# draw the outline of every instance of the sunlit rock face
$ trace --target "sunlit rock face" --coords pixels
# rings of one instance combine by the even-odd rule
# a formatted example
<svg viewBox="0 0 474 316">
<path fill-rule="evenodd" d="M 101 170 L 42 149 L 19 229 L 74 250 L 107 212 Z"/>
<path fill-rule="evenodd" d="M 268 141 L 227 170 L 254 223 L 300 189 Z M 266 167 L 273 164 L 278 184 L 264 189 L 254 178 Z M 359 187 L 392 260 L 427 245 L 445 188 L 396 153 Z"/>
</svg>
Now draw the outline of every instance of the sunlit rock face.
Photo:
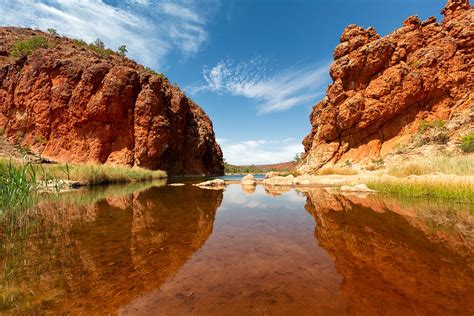
<svg viewBox="0 0 474 316">
<path fill-rule="evenodd" d="M 304 140 L 305 154 L 300 170 L 306 172 L 319 168 L 328 163 L 348 160 L 362 161 L 390 154 L 401 144 L 405 144 L 416 132 L 421 120 L 446 120 L 447 133 L 448 140 L 457 141 L 461 135 L 472 129 L 472 120 L 474 116 L 473 100 L 474 82 L 472 78 L 472 70 L 474 58 L 474 11 L 468 0 L 449 0 L 443 12 L 444 20 L 439 24 L 434 17 L 422 21 L 415 16 L 407 18 L 403 23 L 402 27 L 382 38 L 373 28 L 365 29 L 355 25 L 349 25 L 343 32 L 339 44 L 334 51 L 334 61 L 329 71 L 334 82 L 328 86 L 325 97 L 314 107 L 310 117 L 312 129 Z"/>
<path fill-rule="evenodd" d="M 34 152 L 52 160 L 82 163 L 86 162 L 118 164 L 165 170 L 171 175 L 186 174 L 223 174 L 224 168 L 221 149 L 216 142 L 212 123 L 204 111 L 166 78 L 149 72 L 142 66 L 118 55 L 102 56 L 66 38 L 51 37 L 40 31 L 17 28 L 0 28 L 0 127 L 9 141 L 29 148 Z M 42 36 L 49 39 L 50 48 L 40 48 L 31 53 L 28 57 L 18 58 L 9 57 L 12 46 L 16 41 L 26 39 L 32 36 Z"/>
<path fill-rule="evenodd" d="M 160 286 L 166 280 L 174 275 L 203 245 L 212 233 L 216 211 L 222 201 L 223 191 L 205 190 L 190 186 L 183 187 L 153 186 L 146 184 L 133 184 L 128 187 L 110 188 L 67 193 L 58 200 L 43 201 L 39 207 L 43 219 L 36 237 L 34 228 L 29 230 L 27 242 L 19 240 L 0 249 L 0 263 L 10 272 L 0 292 L 14 295 L 16 305 L 6 307 L 21 314 L 37 314 L 46 309 L 53 313 L 92 314 L 112 314 L 128 301 Z M 28 284 L 28 291 L 22 284 Z"/>
<path fill-rule="evenodd" d="M 307 194 L 306 210 L 314 216 L 316 223 L 315 234 L 320 246 L 327 250 L 334 261 L 337 270 L 344 278 L 340 289 L 346 300 L 348 313 L 352 315 L 378 315 L 382 314 L 395 315 L 463 315 L 474 311 L 473 281 L 474 275 L 474 217 L 470 215 L 468 207 L 449 211 L 449 206 L 437 206 L 432 203 L 411 203 L 372 197 L 347 196 L 330 194 L 323 190 L 310 190 Z"/>
</svg>

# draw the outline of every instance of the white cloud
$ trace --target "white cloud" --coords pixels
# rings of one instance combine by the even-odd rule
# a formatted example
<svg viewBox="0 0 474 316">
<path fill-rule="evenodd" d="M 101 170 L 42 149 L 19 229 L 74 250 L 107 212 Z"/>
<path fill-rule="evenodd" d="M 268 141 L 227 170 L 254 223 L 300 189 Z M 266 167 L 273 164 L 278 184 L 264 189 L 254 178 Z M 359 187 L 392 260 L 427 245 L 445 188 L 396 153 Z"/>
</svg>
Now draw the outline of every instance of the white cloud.
<svg viewBox="0 0 474 316">
<path fill-rule="evenodd" d="M 231 61 L 221 61 L 211 68 L 204 68 L 203 73 L 205 84 L 196 85 L 189 88 L 190 93 L 197 93 L 201 91 L 211 91 L 221 93 L 226 93 L 237 96 L 241 96 L 259 101 L 258 112 L 265 113 L 286 110 L 295 106 L 307 103 L 313 101 L 324 92 L 323 87 L 329 82 L 329 73 L 328 75 L 329 64 L 325 64 L 321 66 L 306 66 L 299 69 L 295 68 L 291 68 L 267 77 L 270 68 L 265 60 L 259 59 L 254 59 L 249 62 L 243 62 L 236 64 Z"/>
<path fill-rule="evenodd" d="M 248 165 L 255 164 L 257 165 L 278 163 L 292 161 L 295 155 L 303 151 L 303 147 L 301 143 L 293 138 L 289 138 L 281 140 L 250 140 L 235 142 L 228 140 L 220 144 L 224 155 L 228 163 L 236 165 Z"/>
<path fill-rule="evenodd" d="M 116 7 L 101 0 L 43 0 L 39 1 L 29 0 L 0 0 L 1 13 L 0 18 L 0 25 L 20 26 L 38 28 L 44 30 L 51 28 L 57 29 L 60 34 L 85 40 L 91 42 L 98 38 L 102 39 L 107 47 L 114 49 L 123 44 L 127 45 L 128 55 L 146 65 L 157 68 L 163 65 L 166 55 L 175 50 L 180 52 L 185 56 L 196 54 L 207 40 L 208 36 L 206 28 L 208 23 L 206 6 L 212 6 L 214 2 L 208 1 L 205 5 L 195 0 L 178 1 L 158 0 L 131 0 L 119 2 Z"/>
</svg>

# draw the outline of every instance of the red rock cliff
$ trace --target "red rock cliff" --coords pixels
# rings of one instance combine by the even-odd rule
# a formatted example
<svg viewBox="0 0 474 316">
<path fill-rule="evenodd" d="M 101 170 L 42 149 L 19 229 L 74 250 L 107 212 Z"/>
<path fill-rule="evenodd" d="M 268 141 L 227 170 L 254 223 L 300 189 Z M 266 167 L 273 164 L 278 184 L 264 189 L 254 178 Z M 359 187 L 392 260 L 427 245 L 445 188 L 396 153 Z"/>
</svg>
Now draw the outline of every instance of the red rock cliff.
<svg viewBox="0 0 474 316">
<path fill-rule="evenodd" d="M 362 161 L 366 159 L 383 157 L 393 152 L 397 146 L 406 143 L 417 130 L 421 121 L 444 120 L 447 124 L 447 138 L 458 142 L 461 131 L 472 130 L 474 114 L 473 90 L 474 38 L 474 11 L 468 0 L 450 0 L 442 12 L 444 20 L 438 24 L 434 16 L 422 22 L 415 16 L 409 17 L 403 22 L 403 26 L 385 37 L 381 37 L 373 28 L 365 29 L 355 25 L 349 25 L 344 31 L 334 52 L 334 62 L 329 71 L 334 82 L 328 86 L 325 97 L 314 107 L 310 117 L 312 128 L 311 132 L 303 141 L 306 153 L 300 168 L 306 172 L 317 169 L 326 164 L 345 160 Z"/>
<path fill-rule="evenodd" d="M 106 55 L 94 52 L 87 46 L 66 38 L 54 37 L 36 30 L 15 28 L 0 28 L 0 129 L 9 141 L 29 147 L 32 151 L 52 160 L 82 163 L 87 162 L 117 164 L 164 170 L 173 175 L 190 174 L 223 174 L 224 169 L 221 149 L 216 142 L 211 121 L 201 108 L 184 95 L 182 91 L 162 76 L 154 74 L 132 61 L 117 54 Z M 49 48 L 38 48 L 26 57 L 14 58 L 9 56 L 12 46 L 16 41 L 26 39 L 32 36 L 42 36 L 48 39 Z"/>
</svg>

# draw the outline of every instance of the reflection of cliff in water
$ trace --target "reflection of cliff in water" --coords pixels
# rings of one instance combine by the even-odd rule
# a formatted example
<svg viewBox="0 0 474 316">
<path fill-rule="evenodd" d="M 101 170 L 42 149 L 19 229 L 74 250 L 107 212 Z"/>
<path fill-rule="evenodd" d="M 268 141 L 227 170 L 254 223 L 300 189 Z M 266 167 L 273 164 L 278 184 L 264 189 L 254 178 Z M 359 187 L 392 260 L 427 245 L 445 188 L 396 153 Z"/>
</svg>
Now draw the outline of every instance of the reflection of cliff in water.
<svg viewBox="0 0 474 316">
<path fill-rule="evenodd" d="M 182 187 L 165 187 L 150 187 L 137 193 L 111 194 L 106 198 L 98 198 L 93 204 L 69 202 L 75 200 L 68 195 L 68 202 L 61 201 L 42 203 L 41 209 L 49 230 L 36 236 L 32 234 L 24 240 L 18 240 L 2 250 L 0 262 L 5 269 L 3 275 L 9 275 L 3 282 L 1 293 L 15 293 L 15 304 L 4 304 L 3 309 L 11 309 L 24 312 L 47 310 L 56 312 L 85 313 L 113 313 L 123 304 L 145 292 L 158 287 L 178 270 L 206 241 L 212 232 L 215 214 L 222 201 L 222 191 L 204 190 L 190 186 Z M 84 195 L 88 192 L 76 193 Z M 68 218 L 69 213 L 74 220 Z"/>
<path fill-rule="evenodd" d="M 420 205 L 373 197 L 359 198 L 352 196 L 332 195 L 322 190 L 311 190 L 307 195 L 306 209 L 313 215 L 316 221 L 315 235 L 321 245 L 333 257 L 338 271 L 344 278 L 340 289 L 347 301 L 349 314 L 367 315 L 378 314 L 433 315 L 444 314 L 471 315 L 474 311 L 474 267 L 473 246 L 474 218 L 467 209 L 454 209 L 444 206 L 435 207 L 427 203 Z"/>
</svg>

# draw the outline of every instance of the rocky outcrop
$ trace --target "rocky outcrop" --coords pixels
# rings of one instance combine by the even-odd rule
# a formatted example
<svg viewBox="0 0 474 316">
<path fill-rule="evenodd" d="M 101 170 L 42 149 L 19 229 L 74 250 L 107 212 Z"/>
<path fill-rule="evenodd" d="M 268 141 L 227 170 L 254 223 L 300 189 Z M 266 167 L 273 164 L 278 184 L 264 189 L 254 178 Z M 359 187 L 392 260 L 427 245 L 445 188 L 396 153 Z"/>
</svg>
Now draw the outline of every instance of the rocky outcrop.
<svg viewBox="0 0 474 316">
<path fill-rule="evenodd" d="M 15 28 L 0 28 L 0 129 L 10 142 L 19 144 L 52 160 L 80 163 L 88 162 L 117 164 L 165 170 L 170 174 L 223 174 L 224 169 L 221 150 L 216 142 L 211 121 L 204 111 L 182 92 L 176 85 L 172 85 L 163 75 L 155 73 L 128 59 L 110 51 L 95 51 L 84 43 L 61 37 L 55 37 L 36 30 Z M 26 57 L 10 57 L 12 45 L 17 41 L 27 39 L 33 36 L 41 36 L 47 39 L 48 47 L 36 49 Z"/>
<path fill-rule="evenodd" d="M 421 123 L 441 120 L 446 123 L 443 137 L 433 137 L 445 141 L 457 141 L 462 134 L 473 130 L 474 107 L 472 70 L 474 61 L 474 11 L 468 0 L 450 0 L 443 10 L 444 20 L 438 24 L 434 16 L 422 22 L 417 16 L 409 17 L 403 22 L 403 26 L 383 38 L 372 28 L 365 29 L 355 25 L 349 25 L 344 31 L 334 52 L 334 62 L 329 71 L 334 82 L 328 86 L 325 97 L 314 107 L 310 117 L 312 128 L 311 132 L 304 140 L 305 154 L 299 171 L 307 172 L 319 168 L 328 163 L 347 160 L 360 161 L 366 159 L 383 157 L 395 151 L 398 146 L 403 145 L 417 132 Z"/>
</svg>

